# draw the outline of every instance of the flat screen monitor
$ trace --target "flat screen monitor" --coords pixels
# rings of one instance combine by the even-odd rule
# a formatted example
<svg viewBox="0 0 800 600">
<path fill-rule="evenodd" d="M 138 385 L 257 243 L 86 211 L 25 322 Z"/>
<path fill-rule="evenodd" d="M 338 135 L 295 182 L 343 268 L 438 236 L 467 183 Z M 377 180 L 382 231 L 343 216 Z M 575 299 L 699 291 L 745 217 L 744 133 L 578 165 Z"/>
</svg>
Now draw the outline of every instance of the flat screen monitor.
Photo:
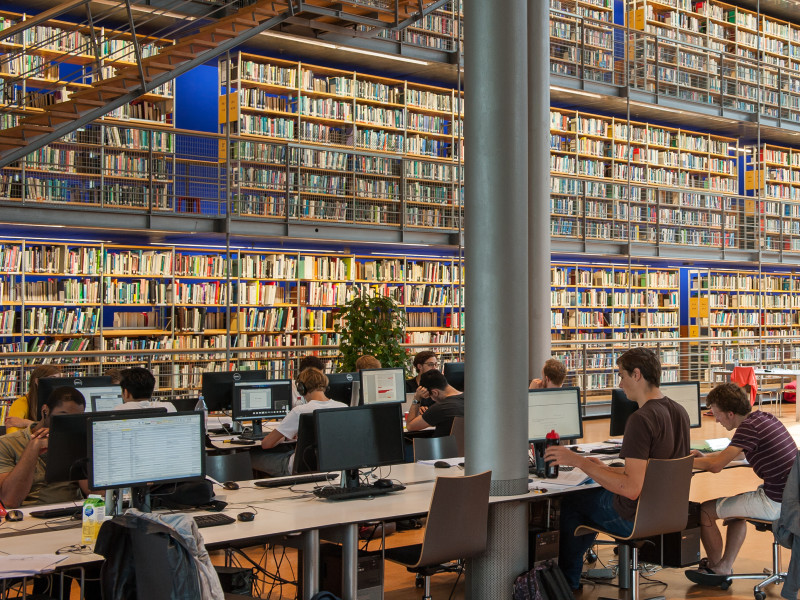
<svg viewBox="0 0 800 600">
<path fill-rule="evenodd" d="M 318 461 L 319 471 L 346 471 L 345 482 L 348 487 L 358 485 L 358 469 L 375 467 L 400 463 L 404 462 L 404 448 L 401 404 L 396 402 L 371 404 L 355 407 L 314 410 Z"/>
<path fill-rule="evenodd" d="M 230 411 L 232 407 L 232 384 L 239 382 L 266 381 L 268 373 L 264 370 L 250 370 L 246 371 L 233 371 L 211 372 L 201 373 L 201 391 L 208 410 L 213 412 L 224 411 Z"/>
<path fill-rule="evenodd" d="M 49 483 L 76 481 L 88 478 L 87 422 L 90 417 L 113 416 L 114 413 L 95 412 L 91 413 L 57 415 L 51 416 L 48 440 L 48 458 L 46 462 L 45 479 Z M 167 413 L 166 408 L 161 407 L 149 409 L 137 409 L 129 411 L 125 415 L 136 416 L 155 416 Z"/>
<path fill-rule="evenodd" d="M 660 387 L 663 394 L 684 407 L 689 415 L 690 428 L 701 428 L 700 382 L 670 382 L 668 383 L 662 383 Z"/>
<path fill-rule="evenodd" d="M 463 392 L 465 388 L 465 379 L 464 362 L 450 362 L 444 364 L 443 370 L 443 374 L 450 385 L 458 390 Z"/>
<path fill-rule="evenodd" d="M 364 369 L 359 372 L 361 394 L 364 404 L 391 403 L 401 403 L 405 401 L 405 371 L 401 368 L 387 368 L 383 369 Z"/>
<path fill-rule="evenodd" d="M 611 405 L 610 428 L 610 436 L 619 436 L 623 435 L 628 418 L 638 409 L 638 404 L 628 399 L 626 395 L 621 389 L 616 388 L 612 390 Z"/>
<path fill-rule="evenodd" d="M 329 399 L 338 401 L 350 406 L 352 394 L 353 383 L 359 379 L 358 373 L 334 373 L 327 375 L 329 383 L 326 395 Z"/>
<path fill-rule="evenodd" d="M 257 381 L 250 382 L 242 381 L 232 384 L 232 420 L 237 421 L 252 421 L 252 433 L 242 436 L 249 439 L 262 439 L 264 435 L 261 425 L 262 419 L 283 418 L 292 408 L 292 392 L 291 379 L 279 380 Z"/>
<path fill-rule="evenodd" d="M 205 461 L 203 412 L 171 413 L 155 416 L 132 416 L 126 413 L 113 416 L 90 416 L 87 425 L 87 442 L 89 458 L 89 487 L 93 489 L 112 489 L 124 487 L 141 487 L 156 483 L 168 483 L 202 479 L 205 475 Z"/>
<path fill-rule="evenodd" d="M 103 376 L 92 376 L 88 377 L 48 377 L 38 380 L 38 399 L 40 408 L 53 391 L 59 387 L 66 386 L 78 389 L 83 395 L 86 401 L 85 412 L 108 411 L 122 403 L 122 392 L 119 384 L 114 384 L 111 377 Z"/>
<path fill-rule="evenodd" d="M 583 437 L 581 410 L 581 401 L 580 388 L 576 387 L 563 387 L 528 390 L 528 437 L 530 442 L 545 442 L 547 433 L 554 431 L 559 434 L 561 440 L 573 440 Z"/>
</svg>

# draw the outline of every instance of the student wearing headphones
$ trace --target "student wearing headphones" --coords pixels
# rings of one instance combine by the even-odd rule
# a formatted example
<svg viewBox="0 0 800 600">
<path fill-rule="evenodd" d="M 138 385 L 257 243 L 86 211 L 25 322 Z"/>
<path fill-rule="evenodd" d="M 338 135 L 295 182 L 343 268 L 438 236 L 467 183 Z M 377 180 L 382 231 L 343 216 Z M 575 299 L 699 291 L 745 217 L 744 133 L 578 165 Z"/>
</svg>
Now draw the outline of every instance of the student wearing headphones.
<svg viewBox="0 0 800 600">
<path fill-rule="evenodd" d="M 326 398 L 326 390 L 328 386 L 328 379 L 322 371 L 309 366 L 298 374 L 295 384 L 298 391 L 305 398 L 305 403 L 295 406 L 284 418 L 261 442 L 261 449 L 256 449 L 251 452 L 252 464 L 253 468 L 272 476 L 282 476 L 291 474 L 294 454 L 294 445 L 281 448 L 280 444 L 285 441 L 295 441 L 298 431 L 300 414 L 309 413 L 322 409 L 341 408 L 347 408 L 346 404 Z"/>
<path fill-rule="evenodd" d="M 323 361 L 318 357 L 313 355 L 308 355 L 299 360 L 297 371 L 296 371 L 298 375 L 307 368 L 314 368 L 324 372 L 325 369 Z M 305 402 L 302 394 L 296 388 L 296 379 L 292 381 L 292 407 L 294 407 Z"/>
</svg>

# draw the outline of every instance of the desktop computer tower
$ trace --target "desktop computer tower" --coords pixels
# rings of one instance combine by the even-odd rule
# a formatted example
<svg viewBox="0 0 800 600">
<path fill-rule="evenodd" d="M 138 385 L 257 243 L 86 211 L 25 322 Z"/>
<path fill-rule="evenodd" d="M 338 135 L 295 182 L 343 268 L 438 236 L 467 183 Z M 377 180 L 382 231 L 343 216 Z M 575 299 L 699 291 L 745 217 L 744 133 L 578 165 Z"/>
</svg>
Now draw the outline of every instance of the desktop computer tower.
<svg viewBox="0 0 800 600">
<path fill-rule="evenodd" d="M 690 566 L 698 563 L 700 559 L 700 503 L 690 502 L 686 529 L 681 531 L 650 538 L 639 550 L 639 557 L 641 561 L 659 564 L 668 567 L 678 568 Z"/>
<path fill-rule="evenodd" d="M 551 531 L 534 528 L 529 528 L 529 570 L 543 562 L 550 561 L 557 561 L 559 552 L 559 530 Z"/>
<path fill-rule="evenodd" d="M 357 596 L 359 600 L 381 600 L 383 596 L 383 563 L 382 556 L 380 551 L 373 552 L 358 550 L 357 584 Z M 320 559 L 321 563 L 320 574 L 320 590 L 328 591 L 338 596 L 342 597 L 342 554 L 340 545 L 331 543 L 323 543 L 320 547 Z"/>
</svg>

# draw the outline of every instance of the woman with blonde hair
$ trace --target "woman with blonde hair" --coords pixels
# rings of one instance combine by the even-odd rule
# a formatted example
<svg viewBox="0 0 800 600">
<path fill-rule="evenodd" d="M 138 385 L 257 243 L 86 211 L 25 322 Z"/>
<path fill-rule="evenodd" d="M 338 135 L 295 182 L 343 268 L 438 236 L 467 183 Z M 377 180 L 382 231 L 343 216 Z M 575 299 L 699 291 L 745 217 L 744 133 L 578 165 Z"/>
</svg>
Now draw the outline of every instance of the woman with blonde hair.
<svg viewBox="0 0 800 600">
<path fill-rule="evenodd" d="M 44 364 L 36 367 L 30 372 L 28 390 L 26 394 L 17 398 L 12 404 L 5 419 L 6 433 L 12 433 L 28 426 L 35 422 L 40 420 L 38 397 L 38 381 L 43 378 L 61 375 L 61 370 L 57 365 L 49 364 Z"/>
</svg>

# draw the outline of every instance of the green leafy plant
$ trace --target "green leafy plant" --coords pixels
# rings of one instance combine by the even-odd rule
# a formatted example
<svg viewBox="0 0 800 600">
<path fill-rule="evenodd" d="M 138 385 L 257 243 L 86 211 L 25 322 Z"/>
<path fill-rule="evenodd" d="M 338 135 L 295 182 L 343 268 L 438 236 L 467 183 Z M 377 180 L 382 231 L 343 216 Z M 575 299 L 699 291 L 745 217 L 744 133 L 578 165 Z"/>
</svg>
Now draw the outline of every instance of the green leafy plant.
<svg viewBox="0 0 800 600">
<path fill-rule="evenodd" d="M 404 338 L 404 329 L 407 321 L 405 311 L 400 308 L 394 300 L 388 297 L 360 295 L 350 300 L 342 309 L 334 326 L 335 330 L 340 336 L 339 346 L 340 356 L 339 367 L 342 372 L 354 372 L 356 359 L 363 354 L 371 354 L 379 360 L 384 368 L 391 367 L 407 368 L 408 355 L 400 345 Z"/>
</svg>

